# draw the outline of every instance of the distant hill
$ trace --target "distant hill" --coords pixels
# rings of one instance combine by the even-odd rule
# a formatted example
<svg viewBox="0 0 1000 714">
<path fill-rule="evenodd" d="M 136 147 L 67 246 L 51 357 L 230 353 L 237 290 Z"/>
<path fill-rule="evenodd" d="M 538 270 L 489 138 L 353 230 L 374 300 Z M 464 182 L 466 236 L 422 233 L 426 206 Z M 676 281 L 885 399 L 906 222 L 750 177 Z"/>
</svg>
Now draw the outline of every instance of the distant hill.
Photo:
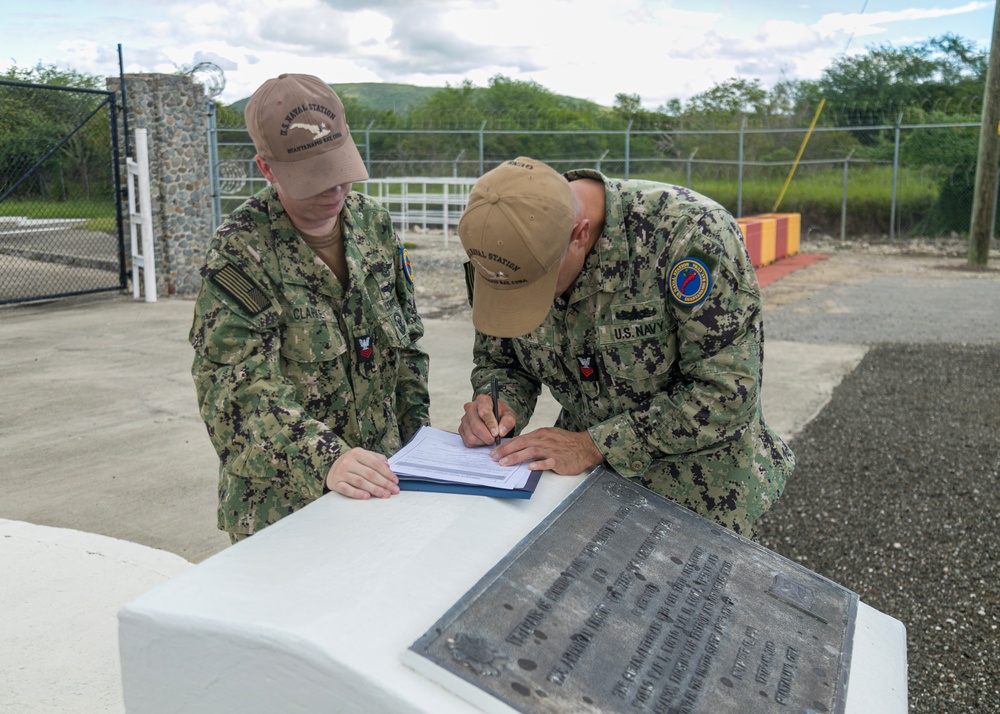
<svg viewBox="0 0 1000 714">
<path fill-rule="evenodd" d="M 428 87 L 404 84 L 369 82 L 371 83 L 350 83 L 330 85 L 342 99 L 350 99 L 364 106 L 377 111 L 390 110 L 402 113 L 408 106 L 426 98 L 445 87 Z M 592 108 L 600 106 L 588 100 L 559 95 L 565 100 L 568 106 L 580 108 Z M 231 103 L 230 107 L 242 114 L 249 97 Z"/>
<path fill-rule="evenodd" d="M 343 100 L 349 99 L 377 111 L 390 110 L 401 112 L 408 106 L 429 96 L 443 88 L 441 87 L 425 87 L 405 84 L 383 83 L 373 83 L 356 83 L 334 84 L 330 85 Z M 249 98 L 249 96 L 229 105 L 234 109 L 242 113 Z"/>
<path fill-rule="evenodd" d="M 409 105 L 424 99 L 443 88 L 441 87 L 427 87 L 403 84 L 385 83 L 348 83 L 330 85 L 342 99 L 350 98 L 358 103 L 377 111 L 390 110 L 401 112 L 406 109 Z"/>
</svg>

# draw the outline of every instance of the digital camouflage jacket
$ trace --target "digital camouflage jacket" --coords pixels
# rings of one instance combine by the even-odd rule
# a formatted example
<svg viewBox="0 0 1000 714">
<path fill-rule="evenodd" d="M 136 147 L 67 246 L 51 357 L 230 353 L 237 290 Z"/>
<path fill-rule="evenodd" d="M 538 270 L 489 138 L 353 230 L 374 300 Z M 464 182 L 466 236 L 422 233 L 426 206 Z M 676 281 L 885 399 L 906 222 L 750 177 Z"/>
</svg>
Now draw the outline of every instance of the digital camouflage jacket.
<svg viewBox="0 0 1000 714">
<path fill-rule="evenodd" d="M 195 351 L 192 370 L 201 415 L 220 460 L 218 525 L 221 529 L 238 534 L 252 534 L 322 495 L 328 470 L 340 453 L 357 446 L 391 456 L 422 425 L 429 424 L 428 357 L 418 344 L 424 329 L 415 306 L 409 261 L 395 234 L 388 211 L 366 196 L 350 192 L 341 215 L 350 287 L 345 291 L 334 274 L 299 237 L 272 187 L 267 187 L 235 210 L 216 231 L 202 271 L 203 283 L 196 303 L 190 341 Z"/>
<path fill-rule="evenodd" d="M 528 423 L 542 385 L 547 385 L 562 408 L 555 426 L 572 431 L 588 431 L 610 468 L 739 533 L 751 536 L 753 525 L 781 493 L 795 462 L 791 450 L 765 423 L 760 402 L 763 355 L 762 307 L 758 283 L 737 222 L 720 204 L 682 187 L 649 182 L 612 180 L 593 170 L 579 170 L 565 174 L 570 181 L 589 177 L 605 184 L 606 210 L 604 230 L 567 296 L 557 298 L 541 327 L 521 338 L 505 339 L 476 334 L 472 383 L 475 393 L 488 393 L 490 376 L 497 375 L 503 398 L 515 411 L 519 426 Z"/>
</svg>

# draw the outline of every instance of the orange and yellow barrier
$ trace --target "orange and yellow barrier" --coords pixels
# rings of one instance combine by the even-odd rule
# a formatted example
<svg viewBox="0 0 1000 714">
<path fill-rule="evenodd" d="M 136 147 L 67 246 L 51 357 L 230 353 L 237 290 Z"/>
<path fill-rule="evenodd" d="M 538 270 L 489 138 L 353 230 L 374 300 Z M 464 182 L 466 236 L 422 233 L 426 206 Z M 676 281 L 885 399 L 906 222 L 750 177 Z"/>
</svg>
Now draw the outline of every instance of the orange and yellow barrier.
<svg viewBox="0 0 1000 714">
<path fill-rule="evenodd" d="M 770 213 L 738 218 L 737 222 L 742 230 L 753 267 L 762 267 L 770 264 L 779 259 L 797 254 L 799 250 L 801 230 L 801 215 L 797 213 Z"/>
</svg>

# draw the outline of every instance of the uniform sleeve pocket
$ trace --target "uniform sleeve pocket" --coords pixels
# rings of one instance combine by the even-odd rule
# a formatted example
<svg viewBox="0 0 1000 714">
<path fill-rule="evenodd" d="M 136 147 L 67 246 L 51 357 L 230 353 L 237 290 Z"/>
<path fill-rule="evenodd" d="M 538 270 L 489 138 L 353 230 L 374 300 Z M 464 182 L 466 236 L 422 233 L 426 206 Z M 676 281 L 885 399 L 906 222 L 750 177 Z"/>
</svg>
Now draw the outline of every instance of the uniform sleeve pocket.
<svg viewBox="0 0 1000 714">
<path fill-rule="evenodd" d="M 216 364 L 231 365 L 244 361 L 251 352 L 259 345 L 261 340 L 260 333 L 251 327 L 245 319 L 233 313 L 227 308 L 223 306 L 217 309 L 210 319 L 197 314 L 195 320 L 194 332 L 198 335 L 195 346 L 205 358 Z"/>
</svg>

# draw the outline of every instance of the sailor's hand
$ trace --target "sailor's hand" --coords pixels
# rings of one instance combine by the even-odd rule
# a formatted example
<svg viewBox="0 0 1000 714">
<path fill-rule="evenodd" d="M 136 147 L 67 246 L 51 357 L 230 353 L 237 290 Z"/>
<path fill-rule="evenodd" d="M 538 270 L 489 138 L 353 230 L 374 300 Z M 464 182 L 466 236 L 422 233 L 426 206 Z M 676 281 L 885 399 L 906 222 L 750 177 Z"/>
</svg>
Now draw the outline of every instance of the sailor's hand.
<svg viewBox="0 0 1000 714">
<path fill-rule="evenodd" d="M 491 457 L 503 466 L 510 466 L 529 461 L 530 470 L 549 470 L 558 474 L 573 475 L 582 473 L 604 461 L 604 456 L 597 448 L 588 432 L 573 432 L 553 427 L 546 427 L 515 437 L 492 450 Z"/>
<path fill-rule="evenodd" d="M 326 479 L 326 484 L 329 489 L 348 497 L 358 499 L 367 499 L 372 497 L 387 498 L 399 492 L 398 479 L 389 467 L 387 458 L 380 454 L 357 447 L 344 452 L 332 465 Z"/>
<path fill-rule="evenodd" d="M 516 416 L 512 408 L 503 401 L 498 401 L 499 425 L 494 417 L 492 401 L 490 395 L 478 395 L 473 401 L 464 404 L 464 413 L 459 428 L 459 434 L 467 447 L 476 447 L 484 445 L 494 445 L 497 437 L 502 437 L 512 431 L 516 424 Z"/>
</svg>

